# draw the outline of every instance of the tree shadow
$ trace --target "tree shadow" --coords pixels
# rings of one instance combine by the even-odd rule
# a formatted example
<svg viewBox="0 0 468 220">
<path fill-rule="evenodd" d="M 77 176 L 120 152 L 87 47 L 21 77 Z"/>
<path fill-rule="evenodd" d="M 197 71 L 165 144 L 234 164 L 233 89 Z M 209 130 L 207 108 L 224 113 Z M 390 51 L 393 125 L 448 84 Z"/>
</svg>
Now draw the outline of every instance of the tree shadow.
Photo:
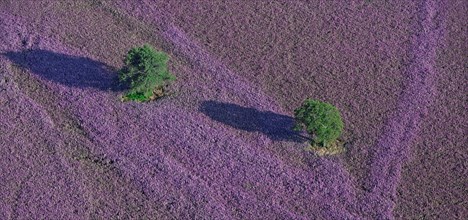
<svg viewBox="0 0 468 220">
<path fill-rule="evenodd" d="M 118 82 L 118 77 L 115 73 L 115 69 L 101 62 L 96 61 L 89 58 L 69 55 L 54 52 L 46 50 L 37 49 L 14 52 L 7 52 L 2 54 L 10 60 L 20 66 L 28 69 L 33 73 L 38 75 L 44 79 L 60 83 L 66 86 L 81 88 L 95 88 L 101 90 L 106 90 L 117 91 L 123 89 Z"/>
<path fill-rule="evenodd" d="M 260 132 L 266 135 L 271 139 L 277 141 L 284 141 L 303 142 L 310 139 L 301 135 L 301 133 L 293 130 L 294 123 L 294 119 L 288 116 L 279 114 L 269 111 L 259 111 L 253 108 L 243 107 L 235 104 L 212 101 L 203 101 L 198 110 L 212 119 L 220 122 L 235 128 L 250 132 Z"/>
</svg>

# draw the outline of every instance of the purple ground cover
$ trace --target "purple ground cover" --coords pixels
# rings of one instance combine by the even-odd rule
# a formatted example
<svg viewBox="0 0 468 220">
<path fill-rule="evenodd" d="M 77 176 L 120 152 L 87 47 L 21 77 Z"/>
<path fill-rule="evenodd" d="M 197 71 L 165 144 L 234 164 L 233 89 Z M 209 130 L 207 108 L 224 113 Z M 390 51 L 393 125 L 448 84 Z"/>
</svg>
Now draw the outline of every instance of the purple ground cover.
<svg viewBox="0 0 468 220">
<path fill-rule="evenodd" d="M 420 10 L 417 18 L 421 21 L 417 28 L 422 32 L 413 38 L 413 46 L 410 52 L 413 53 L 412 59 L 406 69 L 407 81 L 404 86 L 404 90 L 400 96 L 396 111 L 392 113 L 388 120 L 381 136 L 373 148 L 373 152 L 371 166 L 372 168 L 369 174 L 368 190 L 370 191 L 369 199 L 365 203 L 370 204 L 371 210 L 378 210 L 380 218 L 391 215 L 395 205 L 396 190 L 400 179 L 401 167 L 404 162 L 408 159 L 409 148 L 414 138 L 418 133 L 422 119 L 427 115 L 427 109 L 432 101 L 435 91 L 434 84 L 434 80 L 437 76 L 434 68 L 435 60 L 435 51 L 439 43 L 443 39 L 444 24 L 442 19 L 444 11 L 444 4 L 433 1 L 420 2 Z M 372 204 L 372 200 L 381 201 Z"/>
<path fill-rule="evenodd" d="M 415 4 L 385 3 L 377 1 L 357 1 L 350 3 L 296 3 L 284 1 L 265 3 L 246 1 L 239 5 L 228 2 L 217 4 L 207 1 L 192 3 L 176 1 L 153 2 L 101 1 L 63 2 L 51 1 L 0 3 L 0 27 L 10 31 L 2 33 L 0 85 L 1 119 L 1 189 L 2 193 L 0 219 L 32 218 L 185 219 L 389 219 L 414 215 L 398 205 L 398 189 L 404 164 L 411 156 L 410 152 L 438 93 L 437 80 L 443 77 L 436 67 L 437 51 L 442 48 L 449 7 L 438 1 L 421 1 Z M 173 95 L 152 103 L 121 103 L 118 98 L 119 90 L 112 72 L 121 65 L 119 56 L 131 47 L 147 41 L 171 54 L 171 70 L 178 78 Z M 347 127 L 344 135 L 349 152 L 343 156 L 321 158 L 303 150 L 307 141 L 305 134 L 292 131 L 291 110 L 304 98 L 314 94 L 335 104 L 342 110 Z M 376 36 L 352 39 L 351 26 L 362 23 L 375 26 Z M 326 12 L 335 9 L 329 18 L 314 15 L 315 7 Z M 239 23 L 224 17 L 223 12 L 230 11 L 236 16 L 241 16 Z M 327 36 L 309 46 L 299 45 L 317 39 L 316 30 Z M 369 71 L 368 66 L 375 66 L 376 74 L 354 74 L 354 70 Z M 276 27 L 290 27 L 289 32 L 299 34 L 293 37 L 284 32 Z M 312 16 L 318 26 L 304 27 Z M 336 25 L 331 35 L 325 32 L 329 25 Z M 371 103 L 383 95 L 380 107 Z M 459 218 L 467 213 L 457 209 Z M 367 48 L 353 42 L 366 42 Z M 304 28 L 297 32 L 295 24 Z M 399 32 L 387 34 L 390 29 Z M 337 53 L 325 54 L 319 50 Z M 305 16 L 295 17 L 295 12 Z"/>
</svg>

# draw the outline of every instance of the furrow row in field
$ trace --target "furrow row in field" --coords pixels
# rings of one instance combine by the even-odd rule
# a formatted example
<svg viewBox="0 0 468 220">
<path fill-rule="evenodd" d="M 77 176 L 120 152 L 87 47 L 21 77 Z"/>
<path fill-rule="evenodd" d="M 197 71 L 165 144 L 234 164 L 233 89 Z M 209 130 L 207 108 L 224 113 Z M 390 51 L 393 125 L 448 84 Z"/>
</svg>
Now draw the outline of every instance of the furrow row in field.
<svg viewBox="0 0 468 220">
<path fill-rule="evenodd" d="M 422 119 L 427 115 L 427 109 L 431 103 L 432 98 L 436 92 L 434 88 L 437 73 L 433 66 L 435 61 L 435 56 L 436 50 L 443 36 L 444 26 L 443 22 L 444 3 L 434 0 L 420 2 L 420 10 L 418 13 L 419 24 L 415 29 L 413 45 L 411 51 L 413 58 L 408 65 L 406 72 L 407 81 L 403 92 L 400 97 L 397 109 L 389 118 L 383 133 L 377 143 L 373 148 L 374 153 L 371 159 L 371 171 L 369 175 L 368 187 L 370 192 L 369 197 L 376 201 L 374 209 L 378 216 L 391 216 L 395 205 L 396 192 L 400 178 L 402 165 L 409 157 L 409 149 L 415 136 L 417 136 Z"/>
</svg>

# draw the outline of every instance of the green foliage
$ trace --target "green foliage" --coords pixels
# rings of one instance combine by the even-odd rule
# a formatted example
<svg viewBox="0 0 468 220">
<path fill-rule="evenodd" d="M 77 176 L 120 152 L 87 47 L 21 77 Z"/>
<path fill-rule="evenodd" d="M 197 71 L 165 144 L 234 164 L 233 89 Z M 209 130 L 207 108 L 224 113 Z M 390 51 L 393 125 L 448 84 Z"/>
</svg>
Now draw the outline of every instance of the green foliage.
<svg viewBox="0 0 468 220">
<path fill-rule="evenodd" d="M 166 53 L 157 51 L 149 45 L 147 44 L 141 47 L 132 48 L 128 53 L 124 61 L 125 65 L 119 72 L 119 81 L 129 87 L 129 91 L 124 96 L 124 100 L 145 101 L 151 100 L 153 96 L 153 91 L 158 88 L 162 88 L 170 82 L 175 80 L 175 76 L 168 72 L 167 63 L 169 58 Z"/>
<path fill-rule="evenodd" d="M 318 144 L 327 147 L 331 143 L 335 141 L 341 134 L 344 126 L 339 112 L 337 108 L 330 104 L 316 100 L 308 99 L 298 108 L 294 112 L 296 123 L 295 130 L 301 130 L 305 127 L 306 131 L 313 136 L 313 144 Z"/>
</svg>

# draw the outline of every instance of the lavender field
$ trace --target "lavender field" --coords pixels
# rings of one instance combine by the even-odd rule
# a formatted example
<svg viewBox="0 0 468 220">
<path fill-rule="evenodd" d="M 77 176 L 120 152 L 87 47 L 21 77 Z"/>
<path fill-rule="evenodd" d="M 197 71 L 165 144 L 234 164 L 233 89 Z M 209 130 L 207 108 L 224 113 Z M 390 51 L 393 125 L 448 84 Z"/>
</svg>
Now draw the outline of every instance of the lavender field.
<svg viewBox="0 0 468 220">
<path fill-rule="evenodd" d="M 184 0 L 0 0 L 0 180 L 0 219 L 468 219 L 467 88 L 467 2 L 434 0 L 400 1 L 368 0 L 336 1 Z M 123 58 L 129 49 L 146 43 L 170 55 L 169 70 L 178 78 L 171 87 L 172 94 L 152 102 L 120 102 L 121 89 L 117 82 L 117 70 L 123 66 Z M 339 155 L 321 156 L 306 150 L 309 138 L 307 133 L 292 130 L 294 123 L 293 112 L 308 97 L 332 103 L 340 110 L 345 126 L 341 137 L 346 151 Z"/>
</svg>

